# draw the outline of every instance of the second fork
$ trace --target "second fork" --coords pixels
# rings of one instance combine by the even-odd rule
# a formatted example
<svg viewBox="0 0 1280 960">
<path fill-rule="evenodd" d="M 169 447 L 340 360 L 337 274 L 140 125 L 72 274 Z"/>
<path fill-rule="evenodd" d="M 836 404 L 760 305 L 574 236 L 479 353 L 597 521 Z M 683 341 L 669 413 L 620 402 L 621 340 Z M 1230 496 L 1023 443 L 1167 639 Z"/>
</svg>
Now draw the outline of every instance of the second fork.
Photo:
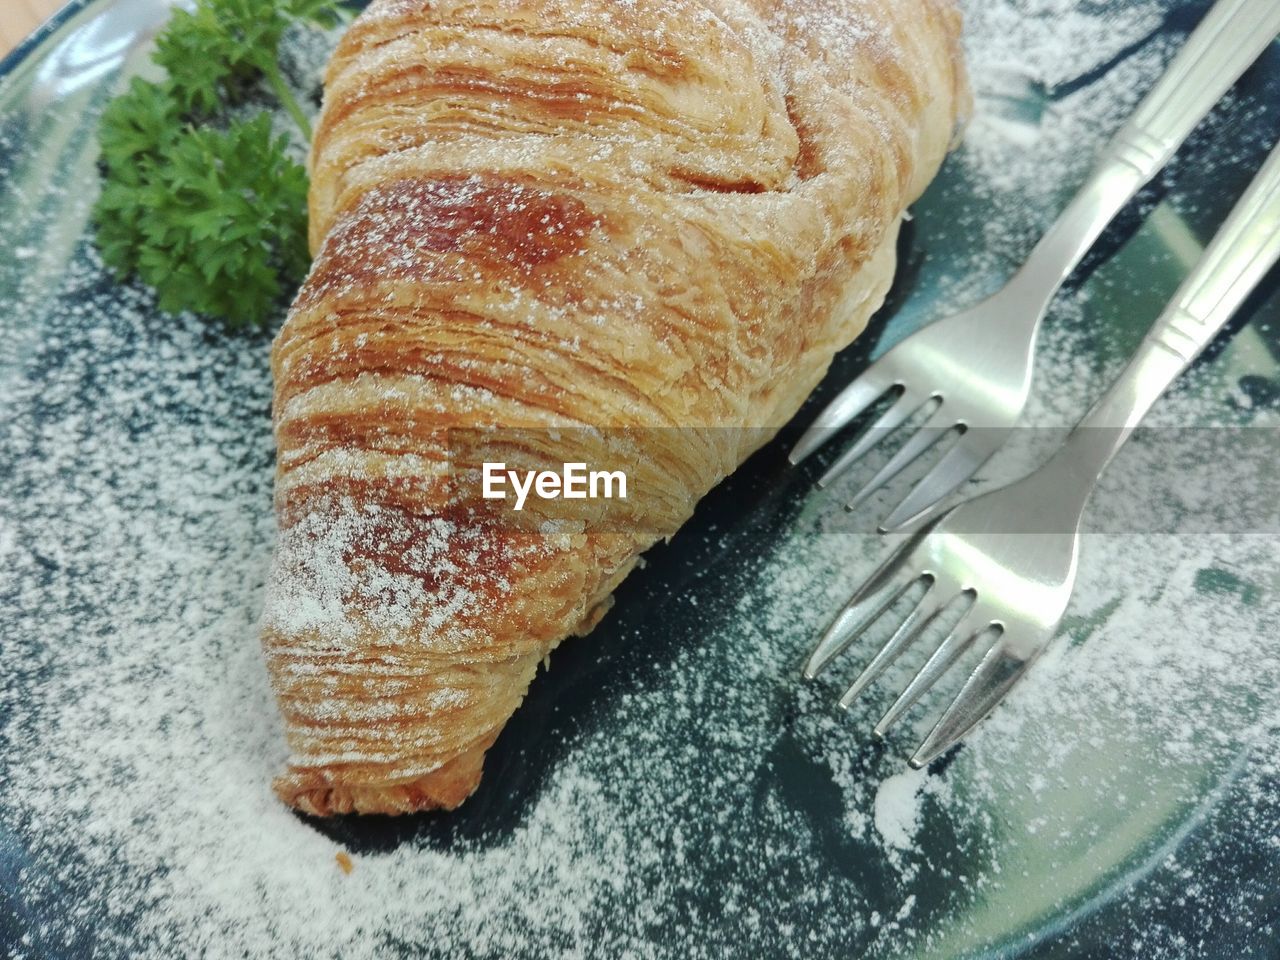
<svg viewBox="0 0 1280 960">
<path fill-rule="evenodd" d="M 881 735 L 988 633 L 997 635 L 970 677 L 911 760 L 914 766 L 924 765 L 958 741 L 996 705 L 1052 639 L 1066 612 L 1075 582 L 1083 514 L 1099 477 L 1158 398 L 1192 363 L 1280 258 L 1280 147 L 1276 147 L 1201 259 L 1165 309 L 1120 377 L 1045 465 L 1021 480 L 958 505 L 909 539 L 856 594 L 827 631 L 804 670 L 811 679 L 920 580 L 928 583 L 927 592 L 840 700 L 845 707 L 919 639 L 944 610 L 963 596 L 969 605 L 959 622 L 936 648 L 874 729 Z"/>
</svg>

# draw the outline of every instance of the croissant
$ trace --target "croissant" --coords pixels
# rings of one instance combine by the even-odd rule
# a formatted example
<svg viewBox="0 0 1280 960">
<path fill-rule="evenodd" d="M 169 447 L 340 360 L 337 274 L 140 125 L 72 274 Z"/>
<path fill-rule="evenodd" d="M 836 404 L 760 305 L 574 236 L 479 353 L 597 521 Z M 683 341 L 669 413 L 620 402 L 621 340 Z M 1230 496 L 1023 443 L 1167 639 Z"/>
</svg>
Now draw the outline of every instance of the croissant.
<svg viewBox="0 0 1280 960">
<path fill-rule="evenodd" d="M 262 645 L 292 754 L 274 788 L 284 802 L 313 815 L 455 809 L 478 787 L 485 753 L 519 705 L 539 665 L 565 637 L 590 631 L 643 551 L 680 528 L 702 496 L 783 426 L 879 305 L 892 279 L 896 235 L 905 210 L 934 176 L 970 103 L 959 46 L 959 16 L 949 0 L 377 0 L 351 26 L 331 59 L 311 160 L 310 225 L 315 262 L 273 347 L 279 536 L 262 617 Z M 625 464 L 628 498 L 572 500 L 530 497 L 522 509 L 477 495 L 473 468 L 493 458 L 506 464 Z"/>
</svg>

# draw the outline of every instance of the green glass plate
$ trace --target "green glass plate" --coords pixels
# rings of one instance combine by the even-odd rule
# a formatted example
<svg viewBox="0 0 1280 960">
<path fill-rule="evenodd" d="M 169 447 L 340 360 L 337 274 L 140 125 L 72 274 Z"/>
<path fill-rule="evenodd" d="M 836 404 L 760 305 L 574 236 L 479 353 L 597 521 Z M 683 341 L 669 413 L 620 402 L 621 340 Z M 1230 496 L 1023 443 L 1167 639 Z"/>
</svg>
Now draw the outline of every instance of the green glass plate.
<svg viewBox="0 0 1280 960">
<path fill-rule="evenodd" d="M 12 956 L 415 956 L 1280 957 L 1280 578 L 1279 532 L 1250 508 L 1266 495 L 1280 401 L 1280 296 L 1267 284 L 1115 465 L 1092 510 L 1076 605 L 1053 650 L 977 736 L 927 771 L 909 772 L 903 760 L 939 699 L 885 744 L 869 736 L 894 682 L 844 715 L 833 704 L 875 639 L 865 640 L 821 683 L 801 685 L 798 668 L 816 634 L 887 547 L 871 530 L 875 510 L 846 516 L 839 501 L 873 466 L 828 493 L 811 489 L 819 464 L 791 470 L 783 457 L 800 426 L 869 360 L 924 322 L 995 289 L 1074 190 L 1112 117 L 1074 134 L 1060 118 L 1122 85 L 1147 86 L 1206 4 L 1172 4 L 1092 69 L 1046 86 L 1018 68 L 978 70 L 981 112 L 970 139 L 914 210 L 890 302 L 789 429 L 705 500 L 693 521 L 620 589 L 615 609 L 593 635 L 560 649 L 491 753 L 480 792 L 455 815 L 313 821 L 281 810 L 266 787 L 283 751 L 253 632 L 272 535 L 268 339 L 156 313 L 144 292 L 117 283 L 95 265 L 87 222 L 96 184 L 93 118 L 124 77 L 137 70 L 168 6 L 159 0 L 77 2 L 0 65 L 0 439 L 0 939 Z M 1280 51 L 1274 47 L 1102 242 L 1051 313 L 1029 426 L 991 471 L 1016 476 L 1102 391 L 1217 226 L 1280 130 Z M 1020 150 L 1079 152 L 1034 174 Z M 1078 3 L 1073 13 L 1120 16 L 1125 3 Z M 1060 16 L 1062 4 L 1024 3 L 1021 16 Z M 340 849 L 357 864 L 349 877 L 333 864 Z M 95 430 L 120 441 L 116 450 L 92 442 Z"/>
</svg>

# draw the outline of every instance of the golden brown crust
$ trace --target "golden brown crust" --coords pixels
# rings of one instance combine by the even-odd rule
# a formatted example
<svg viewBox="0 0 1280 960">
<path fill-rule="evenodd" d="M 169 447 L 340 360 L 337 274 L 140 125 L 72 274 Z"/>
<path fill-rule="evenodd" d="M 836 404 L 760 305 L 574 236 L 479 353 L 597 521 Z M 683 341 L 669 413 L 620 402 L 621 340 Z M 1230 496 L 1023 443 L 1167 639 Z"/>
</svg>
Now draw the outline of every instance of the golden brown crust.
<svg viewBox="0 0 1280 960">
<path fill-rule="evenodd" d="M 649 545 L 679 528 L 700 498 L 785 423 L 881 301 L 892 276 L 894 239 L 905 208 L 931 180 L 967 107 L 955 12 L 948 0 L 379 0 L 352 26 L 333 58 L 313 149 L 312 238 L 317 261 L 274 348 L 280 537 L 263 622 L 263 643 L 293 754 L 277 789 L 284 801 L 314 814 L 455 808 L 478 784 L 483 755 L 520 702 L 540 662 L 564 637 L 594 627 L 614 589 Z M 501 439 L 509 461 L 615 463 L 632 451 L 634 497 L 578 507 L 530 502 L 525 525 L 462 496 L 450 466 L 478 460 L 494 441 L 458 432 L 485 426 L 528 429 Z"/>
</svg>

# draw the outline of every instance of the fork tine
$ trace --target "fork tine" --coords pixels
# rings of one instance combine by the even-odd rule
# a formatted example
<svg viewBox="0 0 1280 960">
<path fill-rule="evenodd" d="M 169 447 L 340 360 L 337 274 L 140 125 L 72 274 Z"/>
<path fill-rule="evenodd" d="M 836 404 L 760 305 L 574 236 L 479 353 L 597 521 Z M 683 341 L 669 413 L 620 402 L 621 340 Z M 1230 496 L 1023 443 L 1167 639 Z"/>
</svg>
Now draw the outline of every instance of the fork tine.
<svg viewBox="0 0 1280 960">
<path fill-rule="evenodd" d="M 818 488 L 826 487 L 847 470 L 864 455 L 884 439 L 886 435 L 895 430 L 933 398 L 912 393 L 908 390 L 873 424 L 865 430 L 855 443 L 839 457 L 818 481 Z"/>
<path fill-rule="evenodd" d="M 1034 654 L 1027 656 L 1018 651 L 1026 649 L 1025 645 L 1011 643 L 1011 638 L 1005 635 L 985 655 L 941 718 L 909 761 L 912 767 L 921 768 L 946 752 L 964 737 L 993 710 L 1013 686 L 1027 671 L 1034 659 Z"/>
<path fill-rule="evenodd" d="M 1010 429 L 984 428 L 967 430 L 947 451 L 892 512 L 880 526 L 880 531 L 886 533 L 896 532 L 909 525 L 925 520 L 942 505 L 943 501 L 966 481 L 1004 445 Z"/>
<path fill-rule="evenodd" d="M 877 724 L 874 731 L 877 736 L 883 737 L 911 706 L 915 704 L 946 672 L 954 663 L 992 624 L 989 614 L 975 602 L 926 662 Z"/>
<path fill-rule="evenodd" d="M 798 465 L 815 452 L 895 385 L 880 378 L 874 365 L 851 383 L 818 415 L 793 448 L 787 458 L 792 465 Z"/>
<path fill-rule="evenodd" d="M 846 508 L 852 511 L 942 439 L 944 435 L 957 427 L 957 423 L 953 415 L 949 412 L 944 398 L 942 405 L 933 415 L 860 490 L 848 503 Z"/>
<path fill-rule="evenodd" d="M 940 600 L 941 588 L 935 589 L 935 584 L 931 581 L 929 590 L 854 682 L 840 700 L 840 706 L 847 709 L 867 687 L 879 676 L 912 644 L 934 619 L 945 604 L 945 599 Z"/>
<path fill-rule="evenodd" d="M 909 543 L 888 558 L 881 566 L 858 590 L 832 622 L 807 661 L 803 673 L 805 679 L 813 679 L 832 660 L 845 650 L 863 630 L 882 615 L 922 574 L 901 562 L 913 544 Z"/>
</svg>

